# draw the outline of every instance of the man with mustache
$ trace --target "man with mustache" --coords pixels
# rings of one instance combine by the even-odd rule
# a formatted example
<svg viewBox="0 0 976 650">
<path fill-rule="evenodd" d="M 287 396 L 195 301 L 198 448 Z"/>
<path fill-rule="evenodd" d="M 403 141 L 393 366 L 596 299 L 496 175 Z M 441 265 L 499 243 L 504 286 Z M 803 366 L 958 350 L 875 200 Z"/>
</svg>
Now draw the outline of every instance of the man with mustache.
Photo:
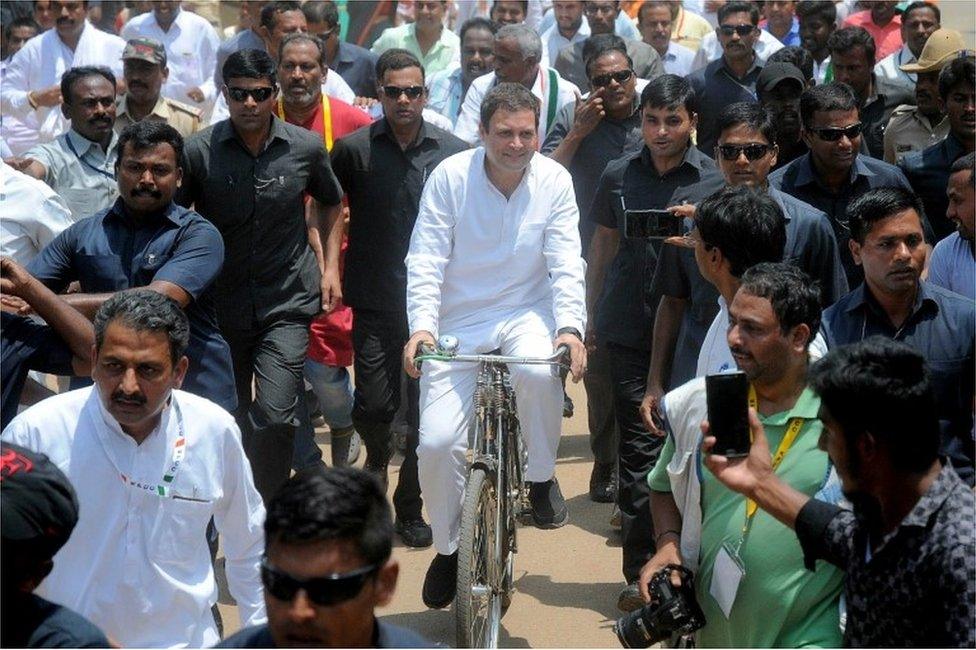
<svg viewBox="0 0 976 650">
<path fill-rule="evenodd" d="M 850 249 L 856 263 L 863 268 L 864 282 L 823 313 L 823 329 L 829 349 L 849 344 L 877 334 L 906 343 L 923 355 L 933 384 L 942 443 L 940 452 L 948 457 L 960 478 L 972 487 L 974 482 L 973 415 L 974 339 L 976 335 L 976 308 L 972 301 L 921 279 L 921 274 L 926 256 L 921 219 L 922 203 L 912 192 L 897 188 L 879 188 L 865 194 L 850 205 L 847 215 L 851 234 Z"/>
<path fill-rule="evenodd" d="M 77 611 L 103 629 L 107 635 L 127 647 L 208 647 L 220 640 L 212 611 L 218 592 L 205 532 L 212 517 L 221 534 L 228 582 L 244 626 L 263 623 L 266 619 L 260 576 L 264 512 L 240 442 L 240 433 L 230 414 L 205 398 L 179 390 L 187 374 L 190 325 L 177 301 L 151 288 L 116 292 L 95 313 L 91 355 L 95 385 L 54 396 L 20 414 L 3 430 L 2 440 L 45 454 L 67 475 L 77 494 L 80 514 L 73 534 L 54 558 L 54 568 L 35 593 Z M 143 150 L 142 175 L 149 182 L 154 169 L 143 164 L 152 154 Z M 162 219 L 178 218 L 183 208 L 174 208 Z M 151 198 L 139 197 L 140 209 L 149 205 Z M 135 171 L 135 156 L 126 159 Z"/>
<path fill-rule="evenodd" d="M 475 79 L 492 71 L 494 67 L 493 39 L 498 27 L 489 20 L 476 16 L 463 24 L 459 33 L 461 41 L 461 62 L 459 66 L 432 74 L 427 79 L 428 98 L 426 108 L 435 111 L 450 120 L 452 125 L 456 124 L 463 100 L 471 84 Z"/>
<path fill-rule="evenodd" d="M 973 184 L 976 179 L 976 153 L 972 152 L 955 161 L 951 167 L 947 190 L 949 205 L 945 216 L 956 225 L 956 231 L 936 244 L 934 248 L 930 265 L 929 281 L 976 301 L 976 258 L 974 246 L 976 235 L 976 189 Z"/>
<path fill-rule="evenodd" d="M 806 87 L 804 75 L 798 67 L 790 63 L 772 62 L 765 66 L 757 79 L 757 93 L 760 105 L 768 111 L 776 131 L 777 159 L 773 169 L 784 166 L 809 150 L 802 138 L 799 105 L 800 96 Z"/>
<path fill-rule="evenodd" d="M 553 25 L 540 34 L 543 45 L 543 58 L 550 67 L 554 65 L 559 53 L 563 48 L 585 40 L 591 33 L 588 21 L 583 18 L 585 2 L 581 0 L 555 0 L 552 4 L 552 10 L 554 18 Z"/>
<path fill-rule="evenodd" d="M 904 86 L 910 91 L 914 90 L 916 79 L 915 74 L 905 66 L 916 62 L 921 55 L 928 40 L 940 27 L 941 13 L 937 5 L 930 2 L 914 1 L 901 14 L 901 35 L 904 44 L 899 50 L 878 61 L 874 68 L 876 77 Z"/>
</svg>

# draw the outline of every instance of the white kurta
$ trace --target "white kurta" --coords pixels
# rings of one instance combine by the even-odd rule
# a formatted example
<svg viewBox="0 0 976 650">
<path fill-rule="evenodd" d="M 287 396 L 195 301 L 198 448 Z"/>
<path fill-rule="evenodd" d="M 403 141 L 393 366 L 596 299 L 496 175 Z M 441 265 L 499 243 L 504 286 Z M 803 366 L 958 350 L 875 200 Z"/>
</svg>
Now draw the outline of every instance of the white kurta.
<svg viewBox="0 0 976 650">
<path fill-rule="evenodd" d="M 240 442 L 240 433 L 231 415 L 208 400 L 176 390 L 158 428 L 138 446 L 103 407 L 95 388 L 84 388 L 47 399 L 17 416 L 2 433 L 3 439 L 46 454 L 68 476 L 78 495 L 81 516 L 70 539 L 54 558 L 54 569 L 37 590 L 39 595 L 79 611 L 125 647 L 209 647 L 219 641 L 211 609 L 218 596 L 205 531 L 212 515 L 221 536 L 230 590 L 239 607 L 242 627 L 266 621 L 259 565 L 264 548 L 263 530 L 264 510 Z M 157 486 L 172 464 L 181 429 L 185 436 L 185 454 L 170 486 L 177 498 L 163 497 L 130 483 Z"/>
<path fill-rule="evenodd" d="M 16 170 L 0 160 L 0 203 L 3 207 L 3 217 L 0 221 L 0 255 L 13 258 L 17 262 L 25 266 L 32 259 L 59 234 L 74 222 L 70 211 L 59 195 L 46 184 Z"/>
</svg>

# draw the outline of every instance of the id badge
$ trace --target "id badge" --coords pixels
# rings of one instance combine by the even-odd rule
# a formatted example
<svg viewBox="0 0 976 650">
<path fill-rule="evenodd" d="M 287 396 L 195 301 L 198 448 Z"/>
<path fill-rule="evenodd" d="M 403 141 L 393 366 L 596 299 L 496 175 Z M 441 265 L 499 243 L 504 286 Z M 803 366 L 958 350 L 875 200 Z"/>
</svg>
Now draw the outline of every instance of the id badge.
<svg viewBox="0 0 976 650">
<path fill-rule="evenodd" d="M 719 605 L 724 615 L 728 620 L 741 580 L 746 575 L 737 551 L 727 542 L 722 545 L 715 559 L 709 592 Z"/>
</svg>

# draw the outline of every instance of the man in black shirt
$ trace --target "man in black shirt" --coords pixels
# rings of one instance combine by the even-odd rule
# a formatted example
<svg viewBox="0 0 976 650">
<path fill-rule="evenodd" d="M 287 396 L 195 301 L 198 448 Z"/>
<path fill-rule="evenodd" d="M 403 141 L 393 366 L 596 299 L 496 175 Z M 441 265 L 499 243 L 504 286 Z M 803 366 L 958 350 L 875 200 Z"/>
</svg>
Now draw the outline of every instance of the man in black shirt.
<svg viewBox="0 0 976 650">
<path fill-rule="evenodd" d="M 754 412 L 750 417 L 754 439 L 748 458 L 730 460 L 718 455 L 705 455 L 707 468 L 726 486 L 749 497 L 778 520 L 796 530 L 809 569 L 815 570 L 815 560 L 822 559 L 846 570 L 845 591 L 848 612 L 843 645 L 850 647 L 972 647 L 976 641 L 976 531 L 973 493 L 940 458 L 935 396 L 928 379 L 923 356 L 902 343 L 876 337 L 832 351 L 812 369 L 810 384 L 821 400 L 820 417 L 825 425 L 819 446 L 827 451 L 841 481 L 841 488 L 854 507 L 853 512 L 806 496 L 783 482 L 772 469 L 768 440 Z M 706 437 L 702 449 L 707 452 L 714 444 L 714 437 Z"/>
</svg>

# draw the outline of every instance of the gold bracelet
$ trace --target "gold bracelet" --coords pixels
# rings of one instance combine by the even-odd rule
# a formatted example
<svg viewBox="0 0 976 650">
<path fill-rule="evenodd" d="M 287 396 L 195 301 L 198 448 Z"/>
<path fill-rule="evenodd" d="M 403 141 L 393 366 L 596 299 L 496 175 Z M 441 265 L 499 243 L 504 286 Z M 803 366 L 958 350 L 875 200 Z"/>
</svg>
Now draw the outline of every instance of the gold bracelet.
<svg viewBox="0 0 976 650">
<path fill-rule="evenodd" d="M 29 91 L 27 94 L 27 100 L 29 104 L 33 110 L 38 110 L 39 105 L 33 95 L 33 91 Z"/>
</svg>

